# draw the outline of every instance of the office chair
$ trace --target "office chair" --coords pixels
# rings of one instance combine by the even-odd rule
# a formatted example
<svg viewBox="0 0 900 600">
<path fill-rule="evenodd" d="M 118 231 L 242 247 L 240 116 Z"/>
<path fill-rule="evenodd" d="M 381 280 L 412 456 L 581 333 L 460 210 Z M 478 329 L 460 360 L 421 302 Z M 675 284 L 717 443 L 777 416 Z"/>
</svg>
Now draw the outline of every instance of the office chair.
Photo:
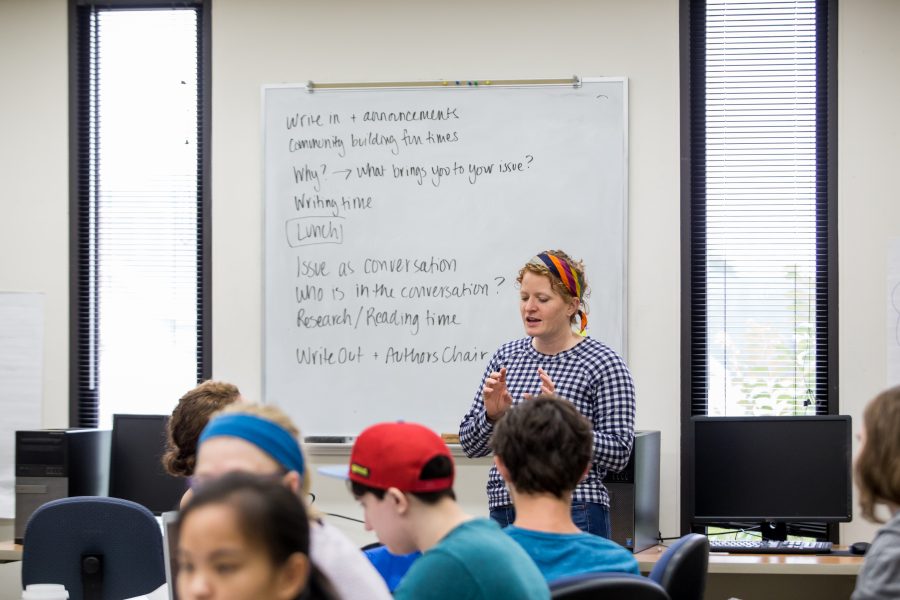
<svg viewBox="0 0 900 600">
<path fill-rule="evenodd" d="M 649 578 L 660 584 L 668 593 L 672 600 L 702 600 L 706 584 L 709 552 L 709 542 L 706 536 L 694 533 L 690 533 L 680 538 L 676 541 L 665 551 L 649 574 Z"/>
<path fill-rule="evenodd" d="M 165 573 L 161 529 L 154 516 L 142 505 L 123 499 L 85 496 L 59 499 L 43 505 L 34 512 L 26 525 L 22 561 L 22 585 L 41 583 L 62 583 L 68 591 L 70 600 L 119 600 L 147 594 L 165 584 Z"/>
<path fill-rule="evenodd" d="M 629 573 L 601 572 L 566 577 L 549 582 L 552 600 L 596 600 L 600 598 L 604 600 L 670 600 L 669 596 L 659 584 L 645 577 Z"/>
</svg>

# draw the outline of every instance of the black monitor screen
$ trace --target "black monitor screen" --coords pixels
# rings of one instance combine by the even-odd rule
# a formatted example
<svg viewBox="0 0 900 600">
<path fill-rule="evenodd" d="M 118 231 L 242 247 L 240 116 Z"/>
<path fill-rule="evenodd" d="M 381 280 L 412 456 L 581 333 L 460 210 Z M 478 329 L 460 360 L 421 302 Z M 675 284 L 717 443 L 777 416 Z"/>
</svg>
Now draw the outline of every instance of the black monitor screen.
<svg viewBox="0 0 900 600">
<path fill-rule="evenodd" d="M 769 521 L 776 522 L 809 521 L 835 522 L 851 520 L 851 423 L 849 416 L 817 416 L 813 417 L 693 417 L 693 523 L 713 523 L 751 521 Z"/>
<path fill-rule="evenodd" d="M 186 480 L 168 475 L 162 467 L 161 459 L 165 446 L 167 415 L 131 415 L 115 414 L 113 418 L 110 469 L 109 496 L 130 500 L 143 505 L 157 515 L 177 508 L 180 500 L 186 489 Z"/>
</svg>

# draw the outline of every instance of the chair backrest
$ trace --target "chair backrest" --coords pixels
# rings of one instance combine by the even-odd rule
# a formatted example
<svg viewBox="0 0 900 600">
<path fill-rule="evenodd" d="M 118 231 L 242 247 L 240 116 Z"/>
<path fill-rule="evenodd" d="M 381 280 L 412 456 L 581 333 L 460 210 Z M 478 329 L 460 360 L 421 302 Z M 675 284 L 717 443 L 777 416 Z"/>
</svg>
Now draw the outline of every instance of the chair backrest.
<svg viewBox="0 0 900 600">
<path fill-rule="evenodd" d="M 555 600 L 595 600 L 599 598 L 606 600 L 670 600 L 665 590 L 657 583 L 645 577 L 629 573 L 604 572 L 600 573 L 585 574 L 563 578 L 550 582 L 551 598 Z"/>
<path fill-rule="evenodd" d="M 22 564 L 22 584 L 56 583 L 65 585 L 71 600 L 99 599 L 106 600 L 119 600 L 147 594 L 160 587 L 165 581 L 165 573 L 161 529 L 154 516 L 142 505 L 126 500 L 103 497 L 73 497 L 48 502 L 33 513 L 25 529 Z M 85 557 L 99 556 L 101 569 L 98 591 L 96 575 L 88 575 L 88 589 L 84 588 L 82 567 Z"/>
<path fill-rule="evenodd" d="M 648 576 L 660 584 L 668 593 L 672 600 L 702 600 L 706 584 L 709 553 L 709 545 L 708 538 L 700 534 L 692 533 L 684 536 L 675 541 L 662 555 Z"/>
</svg>

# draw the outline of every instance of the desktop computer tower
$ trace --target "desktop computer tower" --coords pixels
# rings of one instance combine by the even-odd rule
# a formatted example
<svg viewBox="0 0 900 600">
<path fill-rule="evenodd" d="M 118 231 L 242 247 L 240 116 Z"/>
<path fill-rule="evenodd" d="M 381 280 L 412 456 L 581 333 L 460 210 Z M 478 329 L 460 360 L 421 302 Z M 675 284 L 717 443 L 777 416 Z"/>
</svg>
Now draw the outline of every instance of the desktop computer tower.
<svg viewBox="0 0 900 600">
<path fill-rule="evenodd" d="M 27 522 L 33 512 L 42 505 L 52 500 L 73 496 L 106 496 L 108 487 L 111 431 L 107 430 L 89 429 L 49 429 L 47 430 L 17 431 L 15 435 L 15 512 L 14 535 L 15 543 L 22 543 Z"/>
<path fill-rule="evenodd" d="M 607 473 L 604 482 L 610 497 L 611 539 L 634 553 L 639 552 L 657 544 L 659 533 L 660 431 L 636 431 L 631 455 L 627 465 L 623 471 L 616 473 Z"/>
</svg>

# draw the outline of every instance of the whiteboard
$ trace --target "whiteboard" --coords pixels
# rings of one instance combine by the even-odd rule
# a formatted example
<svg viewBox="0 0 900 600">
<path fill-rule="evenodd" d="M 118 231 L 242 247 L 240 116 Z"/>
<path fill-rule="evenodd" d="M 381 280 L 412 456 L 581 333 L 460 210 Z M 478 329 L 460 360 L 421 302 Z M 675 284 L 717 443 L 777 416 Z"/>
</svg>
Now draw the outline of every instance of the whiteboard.
<svg viewBox="0 0 900 600">
<path fill-rule="evenodd" d="M 624 355 L 627 224 L 627 81 L 623 78 L 583 79 L 579 85 L 472 86 L 322 89 L 296 85 L 264 86 L 262 92 L 264 155 L 263 401 L 283 407 L 306 435 L 355 435 L 368 425 L 389 419 L 420 422 L 441 433 L 458 431 L 458 423 L 472 401 L 491 355 L 502 343 L 522 336 L 516 280 L 519 269 L 539 251 L 559 248 L 584 262 L 589 287 L 589 333 Z"/>
</svg>

